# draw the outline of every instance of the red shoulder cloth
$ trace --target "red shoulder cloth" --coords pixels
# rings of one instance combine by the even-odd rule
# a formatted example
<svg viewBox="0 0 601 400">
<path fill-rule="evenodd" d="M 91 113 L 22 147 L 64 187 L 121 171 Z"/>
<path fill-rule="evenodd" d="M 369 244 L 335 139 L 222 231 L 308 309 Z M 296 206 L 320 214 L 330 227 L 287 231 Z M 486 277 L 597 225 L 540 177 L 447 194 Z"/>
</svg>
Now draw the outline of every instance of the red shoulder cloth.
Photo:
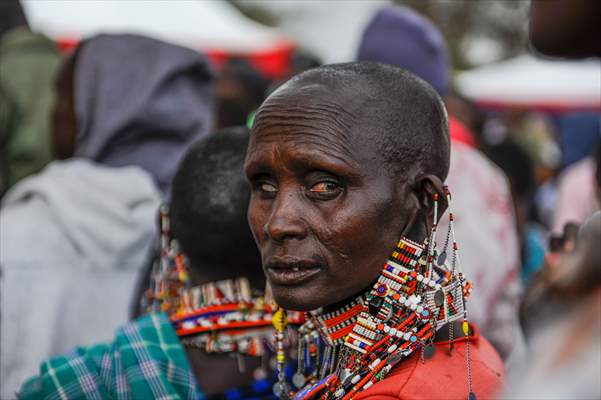
<svg viewBox="0 0 601 400">
<path fill-rule="evenodd" d="M 449 354 L 449 342 L 436 342 L 436 351 L 433 357 L 422 362 L 419 351 L 400 363 L 388 374 L 384 380 L 359 393 L 353 400 L 390 400 L 394 399 L 411 400 L 418 400 L 455 399 L 466 400 L 468 396 L 466 354 L 466 338 L 455 339 L 453 353 Z M 484 337 L 480 336 L 475 326 L 471 325 L 473 334 L 470 338 L 471 370 L 473 391 L 478 400 L 493 398 L 502 388 L 505 373 L 503 362 L 493 347 Z"/>
</svg>

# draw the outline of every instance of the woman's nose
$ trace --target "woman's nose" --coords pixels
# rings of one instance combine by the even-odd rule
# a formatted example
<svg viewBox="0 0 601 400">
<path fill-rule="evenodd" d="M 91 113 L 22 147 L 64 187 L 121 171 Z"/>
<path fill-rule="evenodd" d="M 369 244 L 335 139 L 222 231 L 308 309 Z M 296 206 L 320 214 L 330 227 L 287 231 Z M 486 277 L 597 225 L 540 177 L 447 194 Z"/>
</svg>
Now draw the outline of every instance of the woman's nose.
<svg viewBox="0 0 601 400">
<path fill-rule="evenodd" d="M 302 201 L 293 193 L 280 193 L 274 202 L 271 214 L 267 222 L 264 227 L 264 231 L 267 236 L 273 240 L 278 241 L 283 241 L 287 239 L 303 239 L 306 235 L 306 226 L 302 216 Z"/>
</svg>

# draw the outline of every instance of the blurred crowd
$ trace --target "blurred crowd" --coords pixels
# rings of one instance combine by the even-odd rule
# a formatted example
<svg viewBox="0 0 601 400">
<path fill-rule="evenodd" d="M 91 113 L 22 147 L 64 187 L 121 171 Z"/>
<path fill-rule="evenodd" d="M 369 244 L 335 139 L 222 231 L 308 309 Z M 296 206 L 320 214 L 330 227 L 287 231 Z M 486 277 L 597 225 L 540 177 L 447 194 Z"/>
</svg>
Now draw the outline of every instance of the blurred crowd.
<svg viewBox="0 0 601 400">
<path fill-rule="evenodd" d="M 51 39 L 30 29 L 19 2 L 10 0 L 0 3 L 0 323 L 1 399 L 12 399 L 26 379 L 38 373 L 41 361 L 79 346 L 110 340 L 117 328 L 144 313 L 157 264 L 162 254 L 158 209 L 168 203 L 172 232 L 195 267 L 189 272 L 198 283 L 211 282 L 238 276 L 248 278 L 252 289 L 265 290 L 259 256 L 247 226 L 238 225 L 246 216 L 248 190 L 240 169 L 255 113 L 266 98 L 291 77 L 322 64 L 317 56 L 298 48 L 291 54 L 286 72 L 277 77 L 267 76 L 241 53 L 218 66 L 198 51 L 135 34 L 102 34 L 82 39 L 72 51 L 62 53 Z M 448 113 L 451 145 L 450 171 L 446 182 L 453 195 L 454 228 L 461 247 L 462 265 L 474 288 L 468 304 L 471 319 L 500 355 L 508 375 L 500 398 L 599 398 L 601 365 L 601 104 L 596 110 L 549 111 L 484 107 L 456 90 L 445 39 L 435 25 L 411 9 L 398 6 L 379 10 L 365 29 L 354 61 L 375 61 L 406 69 L 430 84 L 443 99 Z M 542 5 L 531 14 L 531 39 L 536 49 L 552 56 L 601 57 L 598 41 L 590 43 L 569 31 L 579 29 L 578 15 L 551 15 Z M 234 379 L 206 368 L 223 371 L 232 368 L 227 360 L 192 367 L 214 385 L 213 394 L 244 383 L 249 371 Z M 583 0 L 597 17 L 601 21 L 599 6 Z M 574 40 L 583 46 L 574 50 Z"/>
</svg>

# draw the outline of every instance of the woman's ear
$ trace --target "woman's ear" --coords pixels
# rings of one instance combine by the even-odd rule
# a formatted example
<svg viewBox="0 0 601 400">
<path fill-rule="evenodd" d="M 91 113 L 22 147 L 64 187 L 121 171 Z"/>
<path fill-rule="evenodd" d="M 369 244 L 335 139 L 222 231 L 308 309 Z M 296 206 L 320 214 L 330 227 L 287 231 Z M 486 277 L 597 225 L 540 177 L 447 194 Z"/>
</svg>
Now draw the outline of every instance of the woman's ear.
<svg viewBox="0 0 601 400">
<path fill-rule="evenodd" d="M 434 175 L 420 175 L 416 177 L 414 187 L 415 193 L 420 205 L 421 210 L 426 217 L 427 228 L 430 230 L 434 223 L 434 206 L 436 195 L 438 200 L 437 215 L 437 223 L 448 207 L 447 199 L 445 193 L 445 189 L 442 180 Z"/>
</svg>

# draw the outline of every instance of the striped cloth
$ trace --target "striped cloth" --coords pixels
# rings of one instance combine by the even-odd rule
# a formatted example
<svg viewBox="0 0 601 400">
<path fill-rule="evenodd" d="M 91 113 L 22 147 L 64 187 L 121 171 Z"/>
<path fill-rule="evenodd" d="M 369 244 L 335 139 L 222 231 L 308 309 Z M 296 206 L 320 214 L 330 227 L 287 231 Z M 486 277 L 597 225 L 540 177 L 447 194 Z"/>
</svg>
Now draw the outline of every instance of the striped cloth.
<svg viewBox="0 0 601 400">
<path fill-rule="evenodd" d="M 76 348 L 72 353 L 51 358 L 41 364 L 40 375 L 31 378 L 23 384 L 18 395 L 20 399 L 99 399 L 159 399 L 163 400 L 182 399 L 196 400 L 204 398 L 197 385 L 191 371 L 184 351 L 166 315 L 162 313 L 152 313 L 144 316 L 118 330 L 113 343 Z"/>
</svg>

